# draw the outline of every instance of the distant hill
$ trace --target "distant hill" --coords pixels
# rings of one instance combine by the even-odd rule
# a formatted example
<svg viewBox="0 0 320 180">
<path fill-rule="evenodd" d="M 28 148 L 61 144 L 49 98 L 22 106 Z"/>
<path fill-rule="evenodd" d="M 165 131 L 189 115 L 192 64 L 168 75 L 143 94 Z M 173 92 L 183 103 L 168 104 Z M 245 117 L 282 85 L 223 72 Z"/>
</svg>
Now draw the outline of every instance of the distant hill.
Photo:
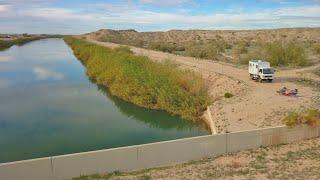
<svg viewBox="0 0 320 180">
<path fill-rule="evenodd" d="M 100 41 L 110 42 L 156 50 L 181 55 L 227 62 L 235 64 L 247 64 L 250 59 L 266 59 L 270 61 L 273 66 L 305 66 L 320 62 L 320 28 L 290 28 L 288 29 L 254 30 L 240 30 L 236 31 L 228 30 L 172 30 L 164 32 L 138 32 L 134 30 L 117 30 L 103 29 L 92 33 L 86 34 L 87 37 Z"/>
<path fill-rule="evenodd" d="M 102 29 L 98 31 L 90 33 L 88 34 L 93 38 L 98 40 L 105 41 L 118 42 L 122 40 L 131 41 L 143 41 L 147 42 L 151 41 L 156 42 L 166 42 L 177 43 L 195 41 L 202 41 L 204 42 L 212 40 L 221 40 L 221 39 L 230 43 L 235 43 L 241 41 L 251 42 L 252 41 L 259 41 L 269 42 L 282 40 L 289 41 L 298 41 L 302 42 L 309 41 L 320 42 L 320 28 L 287 28 L 285 29 L 257 30 L 172 30 L 164 32 L 138 32 L 134 30 L 118 30 Z"/>
</svg>

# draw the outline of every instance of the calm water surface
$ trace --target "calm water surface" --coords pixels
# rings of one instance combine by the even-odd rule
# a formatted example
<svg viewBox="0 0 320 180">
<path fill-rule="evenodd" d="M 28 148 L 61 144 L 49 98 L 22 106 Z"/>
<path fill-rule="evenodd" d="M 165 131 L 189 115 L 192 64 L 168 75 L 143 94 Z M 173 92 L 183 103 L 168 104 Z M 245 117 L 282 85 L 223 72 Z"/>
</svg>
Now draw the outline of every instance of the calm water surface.
<svg viewBox="0 0 320 180">
<path fill-rule="evenodd" d="M 85 74 L 85 69 L 75 57 L 70 49 L 62 39 L 47 39 L 32 42 L 20 47 L 15 46 L 5 51 L 0 52 L 0 162 L 5 162 L 63 154 L 125 146 L 208 134 L 203 126 L 197 125 L 159 111 L 147 110 L 125 102 L 111 95 L 104 89 L 91 82 Z"/>
</svg>

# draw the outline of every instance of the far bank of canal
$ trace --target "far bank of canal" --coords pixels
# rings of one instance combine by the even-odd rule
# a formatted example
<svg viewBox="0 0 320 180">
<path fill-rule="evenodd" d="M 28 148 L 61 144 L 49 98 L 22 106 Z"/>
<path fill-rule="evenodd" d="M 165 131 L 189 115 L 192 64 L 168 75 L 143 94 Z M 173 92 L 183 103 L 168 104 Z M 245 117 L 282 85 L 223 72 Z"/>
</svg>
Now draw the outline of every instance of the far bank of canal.
<svg viewBox="0 0 320 180">
<path fill-rule="evenodd" d="M 0 145 L 1 149 L 0 162 L 4 162 L 49 156 L 109 148 L 139 144 L 209 134 L 204 126 L 192 123 L 170 115 L 164 112 L 144 109 L 110 96 L 105 89 L 98 87 L 87 78 L 84 68 L 74 55 L 71 50 L 62 39 L 46 39 L 32 42 L 20 47 L 14 46 L 7 50 L 0 52 Z"/>
</svg>

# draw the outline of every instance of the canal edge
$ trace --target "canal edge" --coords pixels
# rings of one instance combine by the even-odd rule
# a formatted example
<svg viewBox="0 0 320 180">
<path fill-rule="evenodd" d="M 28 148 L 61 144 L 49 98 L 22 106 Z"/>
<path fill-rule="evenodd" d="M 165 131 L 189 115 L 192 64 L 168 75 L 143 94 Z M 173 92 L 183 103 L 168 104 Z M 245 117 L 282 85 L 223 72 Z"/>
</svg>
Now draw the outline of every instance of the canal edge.
<svg viewBox="0 0 320 180">
<path fill-rule="evenodd" d="M 216 135 L 214 134 L 218 134 L 217 131 L 214 121 L 213 121 L 210 109 L 210 106 L 207 106 L 207 114 L 208 118 L 205 118 L 205 122 L 206 122 L 211 132 L 211 134 Z"/>
</svg>

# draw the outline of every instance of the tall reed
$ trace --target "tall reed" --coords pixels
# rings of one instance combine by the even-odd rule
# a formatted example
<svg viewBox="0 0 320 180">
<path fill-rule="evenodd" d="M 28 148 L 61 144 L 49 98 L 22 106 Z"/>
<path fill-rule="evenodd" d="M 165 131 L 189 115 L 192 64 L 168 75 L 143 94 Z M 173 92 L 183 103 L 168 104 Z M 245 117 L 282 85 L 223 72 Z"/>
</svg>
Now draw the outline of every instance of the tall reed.
<svg viewBox="0 0 320 180">
<path fill-rule="evenodd" d="M 174 115 L 177 115 L 185 119 L 192 120 L 199 120 L 209 103 L 209 98 L 206 86 L 202 78 L 193 72 L 180 69 L 168 61 L 161 63 L 152 61 L 147 57 L 134 55 L 128 47 L 122 47 L 111 49 L 87 42 L 83 40 L 68 36 L 69 37 L 65 37 L 65 42 L 73 49 L 74 53 L 86 67 L 88 76 L 96 81 L 97 83 L 106 87 L 110 90 L 110 93 L 124 100 L 146 108 L 164 110 Z"/>
</svg>

